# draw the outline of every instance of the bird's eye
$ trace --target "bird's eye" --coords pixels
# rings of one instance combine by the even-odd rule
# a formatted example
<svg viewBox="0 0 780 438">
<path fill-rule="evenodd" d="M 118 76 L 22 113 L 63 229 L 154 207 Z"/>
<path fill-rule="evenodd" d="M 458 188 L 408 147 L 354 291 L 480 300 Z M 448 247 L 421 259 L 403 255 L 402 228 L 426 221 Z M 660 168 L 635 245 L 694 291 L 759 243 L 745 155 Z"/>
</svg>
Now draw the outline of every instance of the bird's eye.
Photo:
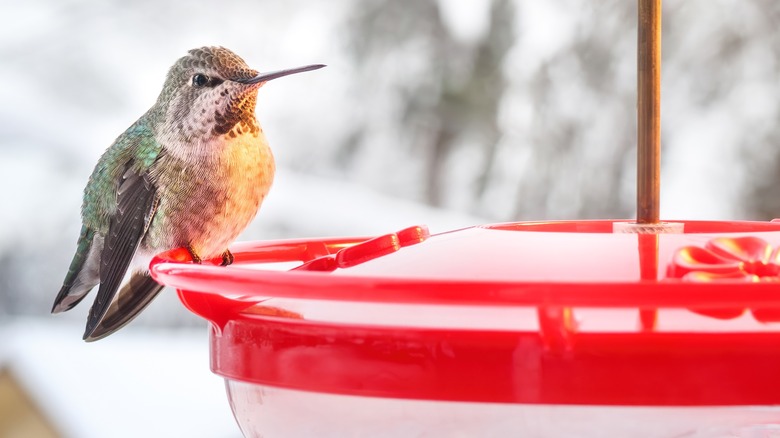
<svg viewBox="0 0 780 438">
<path fill-rule="evenodd" d="M 195 74 L 192 78 L 192 85 L 198 87 L 202 87 L 208 84 L 209 80 L 209 77 L 203 74 L 197 73 L 199 74 Z"/>
</svg>

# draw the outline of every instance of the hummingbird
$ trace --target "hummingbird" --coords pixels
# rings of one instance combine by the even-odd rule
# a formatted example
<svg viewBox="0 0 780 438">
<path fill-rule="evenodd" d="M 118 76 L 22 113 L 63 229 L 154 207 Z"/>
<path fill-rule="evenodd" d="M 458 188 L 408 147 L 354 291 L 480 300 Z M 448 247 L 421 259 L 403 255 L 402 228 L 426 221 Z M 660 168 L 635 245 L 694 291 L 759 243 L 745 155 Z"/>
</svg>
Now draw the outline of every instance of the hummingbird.
<svg viewBox="0 0 780 438">
<path fill-rule="evenodd" d="M 251 69 L 240 56 L 223 47 L 204 47 L 191 50 L 171 67 L 156 103 L 112 143 L 100 158 L 85 186 L 81 211 L 82 225 L 76 251 L 51 312 L 58 313 L 72 309 L 97 285 L 98 291 L 89 313 L 83 338 L 87 342 L 101 339 L 122 328 L 150 304 L 164 286 L 151 279 L 147 266 L 155 254 L 175 248 L 186 247 L 194 262 L 221 257 L 223 266 L 234 262 L 228 246 L 252 220 L 271 187 L 275 171 L 273 155 L 255 114 L 258 89 L 269 80 L 325 67 L 319 64 L 264 73 Z M 132 273 L 125 285 L 119 288 L 128 270 Z"/>
</svg>

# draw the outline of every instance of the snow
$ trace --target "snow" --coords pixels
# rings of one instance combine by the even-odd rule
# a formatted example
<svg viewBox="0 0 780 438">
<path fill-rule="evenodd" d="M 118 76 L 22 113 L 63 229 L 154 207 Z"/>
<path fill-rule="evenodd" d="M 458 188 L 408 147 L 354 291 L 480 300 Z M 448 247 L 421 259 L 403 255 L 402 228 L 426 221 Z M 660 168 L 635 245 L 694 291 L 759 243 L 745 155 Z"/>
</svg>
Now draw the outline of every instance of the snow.
<svg viewBox="0 0 780 438">
<path fill-rule="evenodd" d="M 458 39 L 465 42 L 476 43 L 487 32 L 489 23 L 488 16 L 490 12 L 490 2 L 456 2 L 444 0 L 439 0 L 438 3 L 442 17 L 445 23 Z"/>
<path fill-rule="evenodd" d="M 182 437 L 225 438 L 241 436 L 230 410 L 222 378 L 209 372 L 206 330 L 153 330 L 131 327 L 101 342 L 87 344 L 79 339 L 80 326 L 33 319 L 21 319 L 0 327 L 0 337 L 8 341 L 0 345 L 0 366 L 7 366 L 65 437 L 80 438 Z"/>
<path fill-rule="evenodd" d="M 263 234 L 254 227 L 268 230 L 265 234 L 278 234 L 283 230 L 290 235 L 293 229 L 297 236 L 367 236 L 385 234 L 415 225 L 427 225 L 433 234 L 486 223 L 486 219 L 455 212 L 430 207 L 414 202 L 380 194 L 370 189 L 353 184 L 335 181 L 299 173 L 282 168 L 278 171 L 275 184 L 250 230 L 251 235 Z M 242 235 L 241 239 L 249 238 Z"/>
</svg>

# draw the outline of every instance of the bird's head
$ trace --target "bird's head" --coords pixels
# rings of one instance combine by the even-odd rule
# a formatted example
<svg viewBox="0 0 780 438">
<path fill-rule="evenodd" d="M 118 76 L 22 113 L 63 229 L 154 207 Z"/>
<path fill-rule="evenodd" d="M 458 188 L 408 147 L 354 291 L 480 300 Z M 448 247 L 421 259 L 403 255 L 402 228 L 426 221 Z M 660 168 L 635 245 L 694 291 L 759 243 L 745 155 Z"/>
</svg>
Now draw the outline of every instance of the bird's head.
<svg viewBox="0 0 780 438">
<path fill-rule="evenodd" d="M 164 123 L 160 128 L 166 131 L 164 135 L 175 136 L 178 140 L 189 142 L 198 139 L 222 136 L 232 137 L 249 134 L 257 135 L 259 129 L 255 116 L 257 90 L 268 81 L 292 74 L 318 69 L 325 66 L 320 64 L 266 73 L 261 73 L 249 67 L 242 58 L 226 48 L 220 47 L 204 47 L 191 50 L 171 67 L 163 89 L 157 102 L 157 108 L 161 110 Z"/>
</svg>

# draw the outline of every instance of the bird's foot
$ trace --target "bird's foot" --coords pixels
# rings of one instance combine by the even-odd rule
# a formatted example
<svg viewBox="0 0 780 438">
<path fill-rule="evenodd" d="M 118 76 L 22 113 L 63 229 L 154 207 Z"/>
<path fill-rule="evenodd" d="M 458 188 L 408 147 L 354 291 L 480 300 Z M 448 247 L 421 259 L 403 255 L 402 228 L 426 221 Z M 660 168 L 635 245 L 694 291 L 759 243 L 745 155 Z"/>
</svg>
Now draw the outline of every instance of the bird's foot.
<svg viewBox="0 0 780 438">
<path fill-rule="evenodd" d="M 197 264 L 201 264 L 202 260 L 201 259 L 194 250 L 190 244 L 188 244 L 186 248 L 189 253 L 191 257 L 193 262 Z"/>
<path fill-rule="evenodd" d="M 226 266 L 232 264 L 234 261 L 234 256 L 230 250 L 227 249 L 221 254 L 222 260 L 221 266 Z"/>
</svg>

